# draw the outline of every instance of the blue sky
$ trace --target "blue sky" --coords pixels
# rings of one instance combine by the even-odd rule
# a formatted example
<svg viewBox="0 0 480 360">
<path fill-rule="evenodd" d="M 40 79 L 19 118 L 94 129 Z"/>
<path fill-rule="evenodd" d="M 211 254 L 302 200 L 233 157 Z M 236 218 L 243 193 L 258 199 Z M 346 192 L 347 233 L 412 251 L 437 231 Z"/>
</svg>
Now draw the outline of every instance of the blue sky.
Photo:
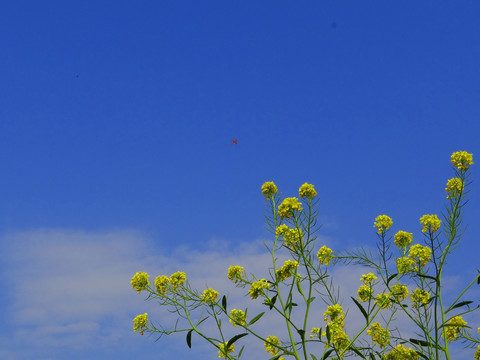
<svg viewBox="0 0 480 360">
<path fill-rule="evenodd" d="M 0 299 L 0 357 L 7 359 L 130 359 L 134 356 L 189 359 L 216 358 L 215 350 L 200 346 L 188 351 L 182 335 L 158 341 L 132 333 L 131 320 L 138 313 L 159 311 L 130 288 L 130 277 L 137 271 L 170 273 L 185 268 L 193 283 L 227 285 L 222 278 L 229 261 L 240 260 L 257 267 L 265 259 L 261 241 L 269 238 L 263 223 L 264 201 L 259 188 L 266 181 L 274 181 L 285 196 L 295 196 L 301 183 L 314 183 L 320 196 L 321 240 L 337 250 L 374 245 L 376 238 L 372 225 L 375 216 L 385 213 L 394 219 L 394 228 L 408 230 L 420 239 L 419 216 L 443 211 L 445 180 L 452 176 L 448 157 L 459 149 L 480 155 L 480 52 L 479 2 L 388 2 L 326 1 L 322 2 L 252 1 L 101 2 L 85 1 L 78 3 L 50 1 L 9 1 L 2 3 L 0 14 L 0 151 L 0 195 L 0 283 L 5 291 Z M 478 170 L 472 168 L 473 187 L 464 220 L 469 227 L 449 265 L 452 284 L 471 278 L 478 267 L 480 198 L 477 187 Z"/>
</svg>

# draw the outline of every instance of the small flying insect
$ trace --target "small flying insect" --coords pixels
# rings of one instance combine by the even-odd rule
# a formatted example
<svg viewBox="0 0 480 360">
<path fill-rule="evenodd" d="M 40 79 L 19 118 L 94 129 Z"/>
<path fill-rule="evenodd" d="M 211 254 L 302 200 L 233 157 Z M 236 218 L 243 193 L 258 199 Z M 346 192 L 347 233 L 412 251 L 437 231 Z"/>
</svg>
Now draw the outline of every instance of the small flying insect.
<svg viewBox="0 0 480 360">
<path fill-rule="evenodd" d="M 237 139 L 233 139 L 230 141 L 232 141 L 231 145 L 235 145 L 234 144 L 236 145 L 237 143 Z"/>
</svg>

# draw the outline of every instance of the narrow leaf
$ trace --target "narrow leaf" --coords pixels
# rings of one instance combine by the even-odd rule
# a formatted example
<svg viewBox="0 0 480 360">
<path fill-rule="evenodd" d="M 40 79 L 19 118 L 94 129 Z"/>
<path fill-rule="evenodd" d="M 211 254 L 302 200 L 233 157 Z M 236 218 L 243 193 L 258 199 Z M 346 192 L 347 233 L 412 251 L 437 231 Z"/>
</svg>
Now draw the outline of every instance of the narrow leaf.
<svg viewBox="0 0 480 360">
<path fill-rule="evenodd" d="M 308 304 L 312 303 L 315 299 L 315 297 L 310 297 L 312 298 L 308 299 L 307 304 Z"/>
<path fill-rule="evenodd" d="M 326 352 L 325 353 L 321 360 L 325 360 L 329 358 L 328 357 L 333 351 L 333 349 L 331 349 Z"/>
<path fill-rule="evenodd" d="M 225 311 L 226 313 L 227 311 L 227 300 L 225 294 L 222 298 L 222 306 Z"/>
<path fill-rule="evenodd" d="M 301 338 L 304 339 L 305 335 L 305 330 L 301 329 L 298 329 L 297 331 Z"/>
<path fill-rule="evenodd" d="M 241 356 L 245 347 L 245 344 L 240 350 L 238 354 L 238 358 L 239 360 Z"/>
<path fill-rule="evenodd" d="M 438 279 L 435 277 L 427 275 L 421 274 L 416 274 L 420 277 L 430 279 L 436 282 L 438 282 Z"/>
<path fill-rule="evenodd" d="M 362 353 L 361 354 L 359 350 L 354 347 L 350 347 L 349 349 L 351 350 L 361 357 L 361 358 L 366 359 L 364 355 Z"/>
<path fill-rule="evenodd" d="M 452 307 L 448 309 L 445 313 L 448 313 L 449 311 L 454 309 L 460 307 L 471 304 L 474 301 L 464 301 L 456 304 Z"/>
<path fill-rule="evenodd" d="M 330 333 L 330 328 L 328 324 L 326 327 L 326 334 L 328 343 L 330 343 L 331 334 Z M 324 357 L 325 359 L 325 356 Z"/>
<path fill-rule="evenodd" d="M 319 360 L 312 354 L 310 354 L 312 358 L 312 360 Z"/>
<path fill-rule="evenodd" d="M 477 278 L 477 285 L 480 285 L 480 270 L 477 270 L 479 274 Z"/>
<path fill-rule="evenodd" d="M 263 312 L 261 313 L 256 316 L 250 321 L 249 325 L 251 325 L 258 321 L 264 314 L 266 312 Z"/>
<path fill-rule="evenodd" d="M 193 330 L 192 328 L 187 334 L 186 339 L 187 344 L 190 349 L 191 347 L 191 337 Z"/>
<path fill-rule="evenodd" d="M 410 338 L 409 341 L 414 344 L 422 346 L 429 346 L 429 343 L 423 340 L 416 339 Z"/>
<path fill-rule="evenodd" d="M 389 285 L 390 281 L 394 279 L 398 274 L 396 273 L 392 275 L 387 279 L 387 286 Z"/>
<path fill-rule="evenodd" d="M 243 337 L 248 335 L 248 333 L 244 333 L 237 335 L 231 338 L 228 342 L 225 348 L 225 349 L 229 349 L 230 347 L 230 345 L 234 344 L 236 341 Z"/>
<path fill-rule="evenodd" d="M 364 316 L 367 322 L 369 321 L 367 312 L 365 310 L 363 307 L 355 298 L 351 297 L 352 299 L 360 310 Z"/>
<path fill-rule="evenodd" d="M 376 360 L 375 357 L 372 352 L 371 352 L 369 356 L 371 360 Z"/>
<path fill-rule="evenodd" d="M 273 296 L 270 301 L 269 307 L 270 311 L 274 306 L 276 302 L 278 294 L 277 294 Z"/>
</svg>

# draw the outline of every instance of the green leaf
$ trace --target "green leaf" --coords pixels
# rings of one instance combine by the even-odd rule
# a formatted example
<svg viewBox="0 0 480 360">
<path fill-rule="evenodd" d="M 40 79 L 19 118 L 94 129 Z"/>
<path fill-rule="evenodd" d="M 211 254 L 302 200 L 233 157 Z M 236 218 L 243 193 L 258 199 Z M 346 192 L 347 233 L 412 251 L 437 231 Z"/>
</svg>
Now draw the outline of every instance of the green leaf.
<svg viewBox="0 0 480 360">
<path fill-rule="evenodd" d="M 298 306 L 298 304 L 291 302 L 289 302 L 285 307 L 285 309 L 291 311 L 291 308 L 295 306 Z"/>
<path fill-rule="evenodd" d="M 477 277 L 477 285 L 480 285 L 480 270 L 477 270 L 479 274 Z"/>
<path fill-rule="evenodd" d="M 227 342 L 226 349 L 229 349 L 230 345 L 234 344 L 236 341 L 243 337 L 248 335 L 248 333 L 244 333 L 237 335 L 233 337 Z"/>
<path fill-rule="evenodd" d="M 361 357 L 361 358 L 366 359 L 364 355 L 357 349 L 354 347 L 350 347 L 349 349 L 351 350 Z"/>
<path fill-rule="evenodd" d="M 371 352 L 369 356 L 371 360 L 376 360 L 375 357 L 372 352 Z"/>
<path fill-rule="evenodd" d="M 302 329 L 298 329 L 297 331 L 301 338 L 304 339 L 305 334 L 305 330 Z"/>
<path fill-rule="evenodd" d="M 396 273 L 392 275 L 387 279 L 387 286 L 389 285 L 390 281 L 394 279 L 398 274 L 399 273 Z"/>
<path fill-rule="evenodd" d="M 312 358 L 312 360 L 319 360 L 312 354 L 310 354 Z"/>
<path fill-rule="evenodd" d="M 278 294 L 275 295 L 270 299 L 269 306 L 270 311 L 274 306 L 276 302 Z"/>
<path fill-rule="evenodd" d="M 450 308 L 445 312 L 445 314 L 449 312 L 449 311 L 454 309 L 460 307 L 471 304 L 474 301 L 463 301 L 461 302 L 456 304 Z"/>
<path fill-rule="evenodd" d="M 355 298 L 351 297 L 352 299 L 360 310 L 364 316 L 367 322 L 369 321 L 367 312 L 365 310 L 363 307 Z"/>
<path fill-rule="evenodd" d="M 256 322 L 263 316 L 265 312 L 263 312 L 261 313 L 256 316 L 250 321 L 248 325 L 252 325 Z"/>
<path fill-rule="evenodd" d="M 222 306 L 225 311 L 226 313 L 227 311 L 227 300 L 225 294 L 222 298 Z"/>
<path fill-rule="evenodd" d="M 410 338 L 409 341 L 414 344 L 426 347 L 429 346 L 429 343 L 423 340 L 416 339 Z"/>
<path fill-rule="evenodd" d="M 308 299 L 307 304 L 308 304 L 312 303 L 315 299 L 315 297 L 310 297 L 312 298 Z"/>
<path fill-rule="evenodd" d="M 330 328 L 328 324 L 326 327 L 326 334 L 328 343 L 330 343 L 331 334 L 330 333 Z M 324 357 L 325 359 L 325 356 Z"/>
<path fill-rule="evenodd" d="M 325 353 L 321 360 L 325 360 L 329 358 L 328 357 L 333 351 L 333 349 L 331 349 L 326 352 Z"/>
<path fill-rule="evenodd" d="M 191 347 L 191 337 L 193 330 L 192 328 L 187 334 L 186 339 L 187 344 L 190 349 Z"/>
<path fill-rule="evenodd" d="M 436 282 L 438 282 L 438 279 L 435 277 L 434 277 L 427 275 L 421 274 L 417 274 L 417 276 L 424 278 L 430 279 Z"/>
<path fill-rule="evenodd" d="M 241 356 L 245 347 L 245 344 L 240 350 L 238 354 L 238 358 L 239 360 Z"/>
</svg>

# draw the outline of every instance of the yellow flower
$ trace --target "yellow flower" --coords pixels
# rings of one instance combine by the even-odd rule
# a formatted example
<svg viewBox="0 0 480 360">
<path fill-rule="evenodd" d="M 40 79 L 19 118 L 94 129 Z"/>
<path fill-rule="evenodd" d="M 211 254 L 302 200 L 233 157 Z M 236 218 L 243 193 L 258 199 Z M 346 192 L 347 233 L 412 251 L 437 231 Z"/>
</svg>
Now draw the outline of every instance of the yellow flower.
<svg viewBox="0 0 480 360">
<path fill-rule="evenodd" d="M 416 288 L 412 294 L 410 295 L 412 304 L 412 308 L 419 309 L 422 304 L 427 305 L 429 301 L 430 297 L 430 295 L 427 291 L 420 289 Z"/>
<path fill-rule="evenodd" d="M 273 182 L 266 182 L 261 186 L 262 193 L 267 199 L 272 197 L 272 196 L 278 192 L 278 190 L 276 186 Z"/>
<path fill-rule="evenodd" d="M 393 223 L 392 219 L 389 216 L 385 215 L 380 215 L 375 218 L 374 228 L 375 226 L 378 230 L 377 233 L 380 234 L 387 231 L 392 225 Z"/>
<path fill-rule="evenodd" d="M 335 304 L 331 306 L 328 306 L 326 311 L 324 312 L 323 317 L 324 315 L 324 320 L 329 324 L 333 323 L 337 323 L 342 324 L 342 328 L 343 326 L 344 314 L 342 306 L 338 304 Z"/>
<path fill-rule="evenodd" d="M 419 266 L 424 266 L 427 264 L 431 257 L 431 250 L 428 246 L 424 246 L 417 244 L 415 244 L 410 248 L 409 253 L 409 257 L 416 262 L 414 263 Z M 418 267 L 416 266 L 415 268 L 418 272 Z"/>
<path fill-rule="evenodd" d="M 393 348 L 392 351 L 387 354 L 386 353 L 385 359 L 388 360 L 416 360 L 420 358 L 420 354 L 419 356 L 416 351 L 410 348 L 405 348 L 404 345 L 400 344 Z"/>
<path fill-rule="evenodd" d="M 423 228 L 422 227 L 422 232 L 432 231 L 433 232 L 437 231 L 440 227 L 442 221 L 438 219 L 437 215 L 431 215 L 425 214 L 427 215 L 423 215 L 420 219 L 420 223 L 422 224 Z"/>
<path fill-rule="evenodd" d="M 228 343 L 226 342 L 224 343 L 219 343 L 219 350 L 218 352 L 219 356 L 218 356 L 219 358 L 228 359 L 228 354 L 234 352 L 235 348 L 235 345 L 231 343 L 227 350 L 226 347 Z"/>
<path fill-rule="evenodd" d="M 294 216 L 294 211 L 302 211 L 302 206 L 301 208 L 302 203 L 298 202 L 298 199 L 295 197 L 291 197 L 289 198 L 285 198 L 282 203 L 281 205 L 280 203 L 278 210 L 278 214 L 282 219 L 289 218 Z"/>
<path fill-rule="evenodd" d="M 450 342 L 453 341 L 457 340 L 458 333 L 459 333 L 461 328 L 466 327 L 464 326 L 468 323 L 460 316 L 455 316 L 449 320 L 447 324 L 450 325 L 445 327 L 447 338 Z M 444 334 L 442 332 L 442 338 Z"/>
<path fill-rule="evenodd" d="M 219 294 L 218 292 L 213 289 L 209 288 L 205 289 L 201 297 L 201 300 L 204 302 L 209 303 L 213 303 L 218 298 Z"/>
<path fill-rule="evenodd" d="M 459 170 L 463 172 L 469 169 L 469 166 L 473 164 L 473 154 L 469 153 L 465 151 L 457 151 L 459 152 L 454 152 L 451 156 L 451 162 L 455 168 L 456 167 Z"/>
<path fill-rule="evenodd" d="M 338 351 L 342 351 L 346 349 L 350 342 L 348 335 L 346 333 L 343 328 L 343 323 L 338 323 L 334 322 L 336 323 L 329 324 L 329 329 L 330 341 L 333 345 L 336 350 Z"/>
<path fill-rule="evenodd" d="M 408 295 L 408 289 L 405 285 L 399 284 L 397 284 L 392 286 L 392 294 L 398 302 L 399 301 L 403 301 Z"/>
<path fill-rule="evenodd" d="M 284 237 L 284 245 L 291 250 L 295 250 L 297 246 L 301 243 L 301 240 L 303 236 L 302 229 L 291 228 L 283 235 Z"/>
<path fill-rule="evenodd" d="M 410 257 L 399 257 L 396 262 L 397 266 L 397 270 L 399 273 L 400 274 L 405 274 L 415 269 L 415 267 L 413 266 L 415 262 L 414 260 L 409 258 Z"/>
<path fill-rule="evenodd" d="M 477 349 L 474 355 L 474 359 L 476 360 L 480 360 L 480 345 L 478 345 Z"/>
<path fill-rule="evenodd" d="M 183 284 L 186 280 L 186 274 L 183 272 L 179 272 L 181 271 L 174 273 L 170 276 L 170 284 L 175 288 L 173 289 L 177 289 L 177 287 L 183 285 Z"/>
<path fill-rule="evenodd" d="M 366 285 L 363 285 L 359 287 L 358 292 L 358 299 L 362 301 L 363 302 L 365 302 L 371 299 L 373 295 L 373 290 L 370 286 Z"/>
<path fill-rule="evenodd" d="M 459 178 L 455 177 L 456 178 L 449 179 L 447 182 L 446 188 L 445 190 L 447 194 L 447 199 L 449 199 L 457 197 L 461 195 L 463 191 L 464 187 L 464 185 L 463 181 Z"/>
<path fill-rule="evenodd" d="M 382 328 L 381 324 L 378 322 L 371 324 L 370 328 L 371 329 L 367 330 L 367 335 L 371 336 L 374 343 L 378 344 L 381 348 L 383 348 L 390 343 L 390 334 L 388 330 Z"/>
<path fill-rule="evenodd" d="M 146 290 L 150 283 L 148 279 L 149 277 L 148 273 L 144 272 L 138 272 L 132 277 L 131 281 L 132 289 L 136 289 L 139 294 L 142 290 Z"/>
<path fill-rule="evenodd" d="M 297 261 L 287 260 L 281 268 L 276 271 L 276 274 L 279 281 L 282 281 L 288 278 L 293 275 L 295 270 L 298 266 L 298 262 Z"/>
<path fill-rule="evenodd" d="M 367 285 L 371 285 L 374 280 L 378 278 L 372 273 L 367 273 L 369 274 L 363 274 L 361 278 L 360 277 L 360 281 L 364 281 L 364 284 Z"/>
<path fill-rule="evenodd" d="M 412 242 L 412 233 L 410 233 L 403 231 L 398 231 L 394 236 L 395 242 L 394 240 L 395 245 L 401 249 L 405 248 L 411 244 Z"/>
<path fill-rule="evenodd" d="M 385 310 L 386 309 L 391 305 L 390 294 L 385 293 L 381 293 L 376 296 L 375 304 Z"/>
<path fill-rule="evenodd" d="M 155 285 L 158 293 L 162 294 L 166 294 L 167 290 L 167 286 L 165 285 L 169 284 L 169 279 L 167 276 L 163 275 L 159 276 L 157 276 L 155 280 Z"/>
<path fill-rule="evenodd" d="M 229 267 L 227 276 L 228 278 L 236 283 L 240 280 L 242 279 L 243 271 L 244 273 L 244 268 L 240 266 L 236 265 L 235 266 L 231 266 Z"/>
<path fill-rule="evenodd" d="M 310 336 L 310 338 L 318 337 L 320 333 L 320 328 L 312 328 Z"/>
<path fill-rule="evenodd" d="M 148 315 L 146 312 L 145 314 L 136 316 L 133 320 L 134 324 L 134 332 L 138 332 L 136 331 L 139 330 L 139 332 L 142 336 L 144 333 L 144 331 L 146 327 L 148 319 Z"/>
<path fill-rule="evenodd" d="M 314 185 L 306 183 L 299 188 L 299 195 L 301 198 L 305 198 L 312 199 L 317 195 L 317 193 L 314 188 Z"/>
<path fill-rule="evenodd" d="M 230 315 L 231 317 L 229 321 L 231 322 L 234 327 L 235 327 L 238 325 L 245 325 L 246 323 L 246 313 L 241 310 L 233 309 L 230 311 Z"/>
<path fill-rule="evenodd" d="M 331 249 L 325 246 L 322 246 L 319 250 L 317 254 L 317 257 L 320 263 L 325 265 L 329 265 L 332 258 L 334 257 L 333 252 Z"/>
<path fill-rule="evenodd" d="M 254 299 L 258 298 L 258 296 L 263 294 L 263 290 L 269 288 L 270 285 L 269 284 L 266 279 L 262 279 L 260 280 L 255 282 L 251 284 L 251 288 L 248 291 L 252 299 Z"/>
<path fill-rule="evenodd" d="M 281 343 L 279 339 L 276 336 L 272 335 L 270 337 L 269 335 L 264 343 L 264 344 L 266 351 L 272 355 L 275 356 L 279 354 L 280 350 L 278 347 Z"/>
</svg>

